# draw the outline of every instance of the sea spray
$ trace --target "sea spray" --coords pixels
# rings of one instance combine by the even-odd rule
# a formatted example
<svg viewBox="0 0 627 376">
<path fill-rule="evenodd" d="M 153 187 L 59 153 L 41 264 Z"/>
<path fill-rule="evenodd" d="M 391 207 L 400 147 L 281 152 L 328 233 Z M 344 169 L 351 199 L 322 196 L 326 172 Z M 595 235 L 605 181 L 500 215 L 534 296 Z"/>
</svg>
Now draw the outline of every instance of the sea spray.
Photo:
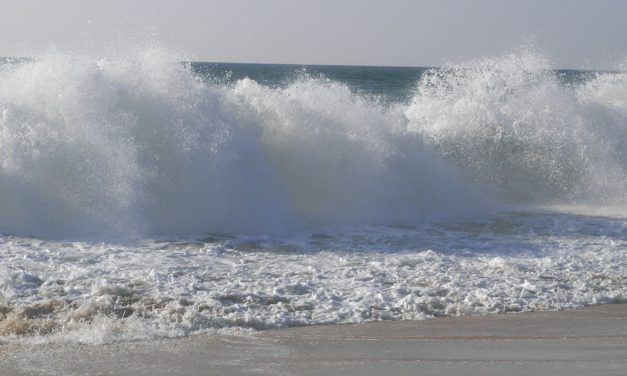
<svg viewBox="0 0 627 376">
<path fill-rule="evenodd" d="M 535 55 L 513 54 L 494 59 L 485 59 L 432 71 L 419 83 L 417 93 L 406 112 L 412 130 L 420 134 L 458 167 L 467 179 L 481 183 L 485 188 L 495 190 L 499 196 L 531 204 L 539 204 L 558 201 L 562 203 L 603 202 L 611 198 L 623 198 L 627 181 L 625 175 L 627 163 L 624 153 L 627 130 L 624 109 L 622 115 L 591 108 L 591 104 L 610 84 L 618 94 L 624 94 L 627 88 L 617 88 L 615 76 L 607 86 L 608 75 L 601 75 L 582 86 L 568 86 L 560 83 L 555 72 L 549 70 L 547 62 Z M 624 73 L 616 75 L 624 80 Z"/>
<path fill-rule="evenodd" d="M 625 75 L 621 71 L 588 73 L 565 81 L 543 58 L 525 52 L 431 70 L 418 82 L 410 100 L 386 100 L 357 91 L 349 84 L 301 73 L 287 83 L 268 86 L 252 79 L 211 79 L 160 50 L 149 50 L 119 58 L 103 59 L 52 53 L 38 59 L 4 64 L 0 69 L 0 230 L 6 235 L 0 236 L 0 335 L 3 339 L 102 343 L 177 336 L 235 328 L 262 329 L 304 325 L 557 309 L 626 301 L 627 222 L 625 205 L 626 139 Z"/>
<path fill-rule="evenodd" d="M 106 232 L 179 233 L 257 229 L 261 229 L 281 210 L 280 195 L 272 186 L 275 180 L 257 141 L 260 130 L 227 101 L 223 90 L 199 83 L 187 68 L 177 63 L 161 61 L 153 56 L 145 59 L 112 61 L 55 55 L 26 63 L 3 73 L 1 78 L 2 186 L 2 228 L 6 231 L 47 236 L 80 235 Z"/>
<path fill-rule="evenodd" d="M 466 217 L 503 204 L 604 204 L 624 199 L 626 182 L 625 73 L 600 73 L 583 83 L 565 86 L 542 58 L 528 53 L 514 54 L 431 70 L 418 82 L 415 95 L 409 103 L 391 103 L 353 92 L 347 84 L 301 75 L 283 87 L 268 87 L 249 79 L 220 84 L 198 77 L 189 65 L 172 61 L 169 55 L 150 50 L 124 59 L 97 59 L 53 53 L 40 59 L 4 65 L 0 75 L 0 178 L 0 228 L 6 232 L 47 237 L 177 235 L 216 232 L 239 233 L 277 233 L 314 225 L 357 224 L 407 224 Z"/>
<path fill-rule="evenodd" d="M 296 81 L 285 89 L 269 89 L 250 80 L 243 80 L 234 86 L 232 93 L 245 109 L 250 109 L 263 131 L 260 141 L 272 164 L 278 171 L 281 186 L 285 189 L 291 212 L 298 218 L 314 224 L 353 224 L 360 223 L 379 224 L 412 223 L 423 220 L 450 219 L 454 216 L 462 216 L 470 210 L 480 208 L 470 200 L 480 195 L 457 177 L 450 165 L 423 142 L 421 137 L 407 131 L 406 122 L 400 107 L 387 107 L 373 100 L 355 95 L 344 85 L 323 80 L 308 79 Z"/>
<path fill-rule="evenodd" d="M 460 180 L 444 159 L 407 130 L 402 111 L 356 96 L 345 85 L 304 78 L 283 89 L 272 89 L 244 79 L 231 87 L 203 83 L 183 64 L 163 60 L 151 53 L 126 60 L 95 60 L 81 56 L 51 55 L 4 70 L 0 76 L 2 151 L 1 229 L 13 233 L 55 237 L 112 234 L 165 234 L 275 232 L 294 226 L 370 223 L 374 224 L 403 223 L 461 215 L 476 208 L 473 189 Z"/>
</svg>

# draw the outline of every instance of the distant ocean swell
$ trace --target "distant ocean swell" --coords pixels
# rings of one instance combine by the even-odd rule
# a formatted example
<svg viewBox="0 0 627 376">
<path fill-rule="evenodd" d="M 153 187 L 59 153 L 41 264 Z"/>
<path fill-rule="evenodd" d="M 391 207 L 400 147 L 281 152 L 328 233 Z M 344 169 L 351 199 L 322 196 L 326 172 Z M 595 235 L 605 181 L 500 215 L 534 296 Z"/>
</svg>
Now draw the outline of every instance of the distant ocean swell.
<svg viewBox="0 0 627 376">
<path fill-rule="evenodd" d="M 541 58 L 528 54 L 513 55 L 430 71 L 416 85 L 416 92 L 410 103 L 389 105 L 352 93 L 348 86 L 323 79 L 301 78 L 284 88 L 269 88 L 249 79 L 222 85 L 204 83 L 187 67 L 150 52 L 127 60 L 100 60 L 56 54 L 16 65 L 5 65 L 0 72 L 0 229 L 10 233 L 47 236 L 191 234 L 211 232 L 275 232 L 306 225 L 407 223 L 455 217 L 486 208 L 486 201 L 533 204 L 556 203 L 615 203 L 624 202 L 627 170 L 627 76 L 623 73 L 602 73 L 582 84 L 571 86 L 560 83 Z"/>
</svg>

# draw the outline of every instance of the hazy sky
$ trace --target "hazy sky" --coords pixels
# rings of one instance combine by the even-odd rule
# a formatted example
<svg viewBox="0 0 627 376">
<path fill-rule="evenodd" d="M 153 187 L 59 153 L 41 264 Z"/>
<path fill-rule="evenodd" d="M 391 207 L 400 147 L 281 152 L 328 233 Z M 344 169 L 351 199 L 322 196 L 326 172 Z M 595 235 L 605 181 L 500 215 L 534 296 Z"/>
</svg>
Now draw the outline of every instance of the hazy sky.
<svg viewBox="0 0 627 376">
<path fill-rule="evenodd" d="M 0 0 L 0 56 L 37 55 L 54 45 L 60 50 L 103 49 L 120 44 L 141 44 L 158 42 L 196 60 L 211 61 L 329 64 L 438 66 L 447 61 L 456 61 L 506 52 L 528 41 L 560 67 L 585 68 L 613 68 L 627 57 L 627 0 L 310 0 Z"/>
</svg>

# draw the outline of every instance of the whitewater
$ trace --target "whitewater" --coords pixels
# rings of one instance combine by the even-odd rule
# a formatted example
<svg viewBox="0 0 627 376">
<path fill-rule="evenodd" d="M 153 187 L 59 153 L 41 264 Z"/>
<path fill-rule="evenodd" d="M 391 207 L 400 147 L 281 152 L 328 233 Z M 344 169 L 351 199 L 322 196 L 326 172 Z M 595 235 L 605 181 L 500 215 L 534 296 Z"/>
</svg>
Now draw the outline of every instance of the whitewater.
<svg viewBox="0 0 627 376">
<path fill-rule="evenodd" d="M 347 82 L 301 69 L 287 81 L 267 82 L 258 78 L 205 73 L 161 49 L 149 49 L 120 58 L 98 58 L 55 52 L 30 60 L 5 59 L 0 71 L 0 341 L 59 341 L 99 343 L 181 336 L 223 330 L 241 331 L 309 325 L 575 308 L 589 304 L 627 303 L 627 76 L 624 70 L 570 73 L 556 70 L 540 55 L 526 51 L 424 70 L 406 95 L 358 89 L 359 79 Z"/>
</svg>

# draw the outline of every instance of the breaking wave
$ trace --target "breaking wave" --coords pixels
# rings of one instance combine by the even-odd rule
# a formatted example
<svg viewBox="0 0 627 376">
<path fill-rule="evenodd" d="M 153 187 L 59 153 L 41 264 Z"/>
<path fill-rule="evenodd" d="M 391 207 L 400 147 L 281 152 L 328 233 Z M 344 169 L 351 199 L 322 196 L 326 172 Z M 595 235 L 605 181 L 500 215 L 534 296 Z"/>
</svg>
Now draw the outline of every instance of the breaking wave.
<svg viewBox="0 0 627 376">
<path fill-rule="evenodd" d="M 123 59 L 97 59 L 56 53 L 36 60 L 3 64 L 0 70 L 0 232 L 43 237 L 181 235 L 204 233 L 279 233 L 297 228 L 341 224 L 401 224 L 462 218 L 507 205 L 623 205 L 627 183 L 627 77 L 624 72 L 598 73 L 582 82 L 564 83 L 543 58 L 529 53 L 514 54 L 431 70 L 418 82 L 411 102 L 390 104 L 352 91 L 347 85 L 329 80 L 301 77 L 285 87 L 272 88 L 248 79 L 221 85 L 200 79 L 191 68 L 157 49 Z"/>
</svg>

